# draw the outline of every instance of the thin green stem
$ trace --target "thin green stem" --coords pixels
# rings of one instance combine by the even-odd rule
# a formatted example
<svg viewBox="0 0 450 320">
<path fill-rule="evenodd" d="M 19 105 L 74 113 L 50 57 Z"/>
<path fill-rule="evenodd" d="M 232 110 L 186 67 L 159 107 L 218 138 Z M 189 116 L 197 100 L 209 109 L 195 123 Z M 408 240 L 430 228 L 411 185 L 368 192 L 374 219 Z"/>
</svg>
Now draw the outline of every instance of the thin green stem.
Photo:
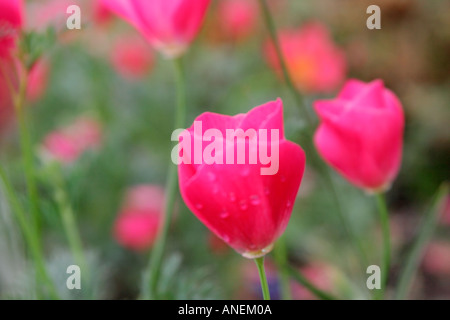
<svg viewBox="0 0 450 320">
<path fill-rule="evenodd" d="M 286 62 L 280 46 L 276 28 L 271 12 L 266 0 L 260 0 L 260 5 L 262 13 L 266 26 L 268 30 L 279 61 L 284 79 L 289 89 L 292 93 L 298 106 L 300 106 L 304 117 L 311 128 L 314 126 L 314 122 L 307 109 L 304 103 L 303 97 L 300 92 L 295 86 L 288 70 Z"/>
<path fill-rule="evenodd" d="M 288 272 L 294 279 L 296 281 L 299 283 L 318 298 L 324 300 L 337 300 L 337 298 L 332 295 L 331 294 L 319 289 L 313 284 L 297 270 L 293 268 L 290 266 L 286 265 L 285 267 Z"/>
<path fill-rule="evenodd" d="M 257 258 L 254 259 L 254 260 L 257 266 L 259 274 L 261 285 L 264 300 L 271 300 L 270 297 L 270 293 L 266 276 L 264 265 L 264 256 L 261 257 Z"/>
<path fill-rule="evenodd" d="M 406 261 L 400 273 L 400 277 L 395 295 L 395 300 L 401 300 L 406 298 L 411 285 L 412 280 L 419 266 L 420 262 L 423 257 L 425 249 L 432 236 L 433 232 L 434 231 L 438 220 L 439 214 L 442 210 L 445 203 L 445 198 L 450 192 L 448 183 L 444 183 L 440 187 L 435 195 L 431 206 L 424 218 L 421 224 L 421 228 L 416 239 L 413 244 L 411 250 L 407 256 Z"/>
<path fill-rule="evenodd" d="M 25 211 L 20 203 L 16 194 L 3 169 L 0 166 L 0 177 L 3 183 L 8 200 L 14 212 L 26 242 L 30 250 L 38 278 L 43 280 L 44 284 L 47 288 L 49 294 L 52 299 L 59 299 L 58 295 L 53 283 L 47 273 L 45 265 L 45 261 L 40 248 L 39 242 L 27 220 Z M 41 282 L 36 285 L 39 286 Z"/>
<path fill-rule="evenodd" d="M 84 255 L 82 243 L 72 206 L 66 191 L 64 180 L 62 174 L 60 164 L 56 164 L 53 171 L 54 193 L 54 198 L 59 210 L 64 230 L 75 262 L 87 276 L 89 280 L 89 272 L 85 257 Z"/>
<path fill-rule="evenodd" d="M 166 197 L 164 219 L 161 231 L 158 236 L 150 257 L 149 289 L 149 295 L 153 298 L 157 297 L 158 278 L 159 279 L 163 257 L 169 231 L 170 224 L 172 220 L 174 205 L 177 193 L 177 168 L 174 164 L 170 164 L 166 184 L 166 188 L 165 193 Z M 173 59 L 174 65 L 177 96 L 177 106 L 175 114 L 175 129 L 182 128 L 185 122 L 186 106 L 186 94 L 184 73 L 181 58 Z"/>
<path fill-rule="evenodd" d="M 281 236 L 277 242 L 274 249 L 274 255 L 277 265 L 283 266 L 288 264 L 288 257 L 285 236 Z M 281 288 L 281 296 L 283 300 L 291 300 L 292 297 L 289 280 L 289 275 L 285 268 L 279 268 L 278 275 Z"/>
<path fill-rule="evenodd" d="M 20 78 L 19 90 L 15 96 L 14 94 L 14 105 L 20 132 L 20 143 L 23 159 L 24 172 L 27 186 L 31 212 L 31 221 L 38 240 L 40 239 L 40 229 L 41 219 L 40 215 L 38 194 L 35 173 L 34 160 L 32 147 L 27 116 L 24 106 L 26 94 L 27 82 L 27 71 L 23 71 L 23 74 Z"/>
<path fill-rule="evenodd" d="M 387 208 L 385 199 L 383 194 L 379 193 L 380 194 L 376 194 L 377 205 L 380 216 L 383 238 L 383 253 L 381 283 L 381 288 L 378 297 L 379 298 L 383 299 L 384 297 L 387 286 L 390 267 L 391 252 L 390 237 L 389 216 Z"/>
</svg>

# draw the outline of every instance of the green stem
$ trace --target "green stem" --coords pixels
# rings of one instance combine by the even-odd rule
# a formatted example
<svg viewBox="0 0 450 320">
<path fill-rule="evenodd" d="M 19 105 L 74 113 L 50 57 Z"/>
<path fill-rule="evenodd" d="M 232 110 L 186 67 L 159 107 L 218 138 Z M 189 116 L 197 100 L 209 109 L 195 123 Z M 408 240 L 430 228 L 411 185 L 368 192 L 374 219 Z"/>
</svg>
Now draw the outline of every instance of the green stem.
<svg viewBox="0 0 450 320">
<path fill-rule="evenodd" d="M 297 270 L 291 267 L 286 265 L 285 267 L 288 272 L 294 279 L 296 281 L 299 283 L 318 298 L 324 300 L 337 300 L 337 298 L 330 294 L 326 292 L 321 290 L 318 288 L 313 284 Z"/>
<path fill-rule="evenodd" d="M 288 259 L 287 250 L 285 236 L 281 236 L 277 242 L 274 249 L 274 255 L 277 265 L 283 266 L 288 264 Z M 291 300 L 292 298 L 289 280 L 289 275 L 285 268 L 279 268 L 278 274 L 279 276 L 279 280 L 281 288 L 281 296 L 283 300 Z"/>
<path fill-rule="evenodd" d="M 0 166 L 0 177 L 3 182 L 8 200 L 14 212 L 22 231 L 23 235 L 32 255 L 35 268 L 39 279 L 42 279 L 48 290 L 49 294 L 52 299 L 59 299 L 58 295 L 53 283 L 47 273 L 45 265 L 45 261 L 41 251 L 40 245 L 35 233 L 33 231 L 27 220 L 25 211 L 19 201 L 16 194 L 5 173 Z M 39 287 L 40 283 L 37 284 Z"/>
<path fill-rule="evenodd" d="M 27 73 L 25 70 L 20 78 L 19 90 L 14 97 L 14 105 L 17 117 L 18 125 L 19 125 L 21 150 L 23 155 L 23 161 L 24 171 L 28 192 L 28 196 L 31 208 L 31 220 L 34 231 L 38 239 L 40 239 L 40 228 L 41 220 L 39 207 L 37 187 L 35 175 L 34 159 L 28 123 L 24 104 L 26 95 L 27 81 Z"/>
<path fill-rule="evenodd" d="M 163 225 L 155 244 L 150 257 L 149 292 L 152 298 L 156 298 L 157 294 L 158 280 L 160 273 L 163 257 L 168 235 L 170 224 L 172 220 L 175 199 L 177 194 L 177 168 L 175 164 L 170 164 L 166 184 L 166 188 L 165 193 L 166 197 L 164 217 Z M 175 129 L 182 128 L 185 122 L 186 104 L 186 95 L 185 82 L 182 61 L 181 57 L 173 60 L 174 64 L 175 75 L 177 95 L 177 108 L 175 114 Z"/>
<path fill-rule="evenodd" d="M 354 246 L 358 253 L 358 257 L 361 268 L 365 275 L 365 271 L 368 265 L 368 261 L 366 253 L 362 244 L 359 238 L 356 234 L 353 227 L 349 222 L 347 215 L 345 215 L 342 206 L 335 182 L 331 174 L 330 168 L 326 166 L 322 161 L 322 171 L 325 177 L 326 183 L 328 187 L 331 192 L 333 198 L 336 205 L 335 211 L 342 226 L 349 239 Z"/>
<path fill-rule="evenodd" d="M 406 261 L 401 273 L 397 289 L 395 295 L 395 300 L 400 300 L 405 299 L 411 285 L 411 282 L 418 268 L 426 247 L 432 235 L 437 223 L 439 215 L 445 203 L 445 198 L 449 193 L 449 183 L 443 183 L 434 197 L 431 207 L 424 218 L 421 224 L 421 228 L 419 233 L 406 259 Z"/>
<path fill-rule="evenodd" d="M 79 266 L 83 273 L 88 275 L 89 279 L 89 272 L 83 250 L 81 238 L 78 229 L 74 213 L 68 196 L 65 187 L 64 180 L 62 176 L 61 168 L 59 164 L 56 164 L 53 172 L 54 192 L 54 197 L 60 212 L 63 226 L 75 263 Z"/>
<path fill-rule="evenodd" d="M 267 28 L 270 34 L 271 39 L 275 49 L 282 71 L 283 77 L 290 91 L 291 91 L 298 106 L 300 106 L 304 117 L 311 128 L 314 126 L 314 122 L 307 109 L 304 103 L 303 97 L 300 92 L 295 86 L 288 70 L 286 62 L 280 46 L 275 24 L 268 5 L 266 0 L 260 0 L 260 5 L 263 17 Z"/>
<path fill-rule="evenodd" d="M 385 293 L 387 285 L 390 266 L 391 251 L 390 242 L 390 236 L 389 217 L 385 199 L 382 193 L 378 193 L 380 194 L 376 194 L 377 205 L 380 216 L 383 238 L 383 252 L 381 286 L 380 292 L 378 298 L 384 298 Z"/>
<path fill-rule="evenodd" d="M 271 300 L 270 297 L 270 293 L 266 276 L 264 265 L 264 255 L 263 257 L 255 258 L 254 260 L 257 266 L 259 274 L 261 285 L 264 300 Z"/>
</svg>

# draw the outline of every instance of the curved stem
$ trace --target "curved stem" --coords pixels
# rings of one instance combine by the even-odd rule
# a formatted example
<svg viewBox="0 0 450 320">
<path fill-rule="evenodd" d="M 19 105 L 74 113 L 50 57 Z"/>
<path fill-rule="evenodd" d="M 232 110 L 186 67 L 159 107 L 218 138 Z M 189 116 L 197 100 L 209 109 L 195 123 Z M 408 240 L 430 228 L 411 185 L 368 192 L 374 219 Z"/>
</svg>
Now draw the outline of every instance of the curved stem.
<svg viewBox="0 0 450 320">
<path fill-rule="evenodd" d="M 391 249 L 390 244 L 390 236 L 389 217 L 387 208 L 384 196 L 381 193 L 376 195 L 377 204 L 382 228 L 383 238 L 383 251 L 382 272 L 382 276 L 380 293 L 378 297 L 380 298 L 384 298 L 385 293 L 387 285 L 390 266 Z"/>
<path fill-rule="evenodd" d="M 264 265 L 264 255 L 263 257 L 255 258 L 254 260 L 257 266 L 259 274 L 261 285 L 264 300 L 271 300 L 270 297 L 270 293 L 266 276 Z"/>
<path fill-rule="evenodd" d="M 284 80 L 294 97 L 296 102 L 300 107 L 307 122 L 310 127 L 314 126 L 314 122 L 307 109 L 304 103 L 303 98 L 299 90 L 297 90 L 289 73 L 285 59 L 281 49 L 277 33 L 275 24 L 268 5 L 266 0 L 260 0 L 260 5 L 263 17 L 266 25 L 270 34 L 271 39 L 277 55 L 278 60 L 280 64 Z"/>
<path fill-rule="evenodd" d="M 330 294 L 318 288 L 313 284 L 297 270 L 289 266 L 285 266 L 286 269 L 289 273 L 294 279 L 296 281 L 299 283 L 318 298 L 324 300 L 336 300 L 337 298 Z"/>
<path fill-rule="evenodd" d="M 19 89 L 16 95 L 14 95 L 14 105 L 20 132 L 20 142 L 23 159 L 24 172 L 27 185 L 28 193 L 31 209 L 31 221 L 38 240 L 40 239 L 40 227 L 41 221 L 39 206 L 37 187 L 35 175 L 35 171 L 32 146 L 30 135 L 28 122 L 24 106 L 27 86 L 27 77 L 28 79 L 27 71 L 24 71 L 20 78 Z"/>
<path fill-rule="evenodd" d="M 75 216 L 66 191 L 60 165 L 59 164 L 55 164 L 53 175 L 55 192 L 54 190 L 54 197 L 59 209 L 63 226 L 75 263 L 79 266 L 83 273 L 88 275 L 87 277 L 89 280 L 89 272 L 84 253 L 81 239 L 76 222 Z"/>
<path fill-rule="evenodd" d="M 431 237 L 436 225 L 440 213 L 445 203 L 445 198 L 449 192 L 449 183 L 444 183 L 439 189 L 434 197 L 434 199 L 431 207 L 424 218 L 421 224 L 421 228 L 415 241 L 406 259 L 406 261 L 400 273 L 400 277 L 395 296 L 395 300 L 400 300 L 405 299 L 411 284 L 411 281 L 415 274 L 422 258 L 427 244 Z"/>
<path fill-rule="evenodd" d="M 158 278 L 159 278 L 164 251 L 167 240 L 170 224 L 172 219 L 174 204 L 177 192 L 177 168 L 175 164 L 170 164 L 167 178 L 165 194 L 166 198 L 163 225 L 151 254 L 150 259 L 150 265 L 149 293 L 152 298 L 157 297 Z M 177 106 L 175 114 L 175 129 L 184 127 L 186 108 L 186 94 L 182 61 L 181 57 L 177 59 L 173 60 L 175 73 L 177 96 Z"/>
</svg>

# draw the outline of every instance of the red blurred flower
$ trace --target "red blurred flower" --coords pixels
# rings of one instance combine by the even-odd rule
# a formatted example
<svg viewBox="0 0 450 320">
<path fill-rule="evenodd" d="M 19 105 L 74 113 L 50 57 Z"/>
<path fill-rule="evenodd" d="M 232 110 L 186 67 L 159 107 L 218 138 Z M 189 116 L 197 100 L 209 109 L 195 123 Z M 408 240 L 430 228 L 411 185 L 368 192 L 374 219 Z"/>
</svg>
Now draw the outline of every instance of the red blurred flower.
<svg viewBox="0 0 450 320">
<path fill-rule="evenodd" d="M 251 35 L 251 34 L 255 28 L 259 11 L 257 3 L 253 0 L 223 0 L 219 3 L 218 10 L 218 22 L 222 33 L 228 38 L 236 41 L 244 39 Z"/>
<path fill-rule="evenodd" d="M 120 16 L 134 26 L 156 49 L 160 51 L 167 57 L 173 58 L 183 54 L 198 32 L 209 4 L 211 0 L 154 0 L 150 1 L 146 0 L 103 0 L 103 4 L 113 12 Z"/>
<path fill-rule="evenodd" d="M 307 92 L 328 92 L 334 90 L 345 78 L 347 66 L 346 60 L 343 51 L 335 46 L 325 26 L 317 22 L 312 22 L 305 25 L 300 29 L 296 30 L 284 30 L 279 33 L 279 39 L 281 50 L 287 66 L 288 71 L 296 86 L 301 90 Z M 281 68 L 275 49 L 271 41 L 268 41 L 265 47 L 266 58 L 271 66 L 280 74 Z"/>
<path fill-rule="evenodd" d="M 0 0 L 0 58 L 7 56 L 9 56 L 10 51 L 15 47 L 16 40 L 19 32 L 23 25 L 24 14 L 23 9 L 23 4 L 21 0 Z"/>
<path fill-rule="evenodd" d="M 138 79 L 147 75 L 153 67 L 154 61 L 153 53 L 151 47 L 141 38 L 137 36 L 135 37 L 126 36 L 117 40 L 111 54 L 111 61 L 116 71 L 124 77 L 132 79 Z"/>
<path fill-rule="evenodd" d="M 114 236 L 117 242 L 123 246 L 130 249 L 140 251 L 150 248 L 154 242 L 161 226 L 164 204 L 164 191 L 160 186 L 146 185 L 140 185 L 130 189 L 127 193 L 124 205 L 115 222 L 114 229 Z"/>
<path fill-rule="evenodd" d="M 213 113 L 204 113 L 197 118 L 193 126 L 186 131 L 195 144 L 192 156 L 183 150 L 183 160 L 179 166 L 179 181 L 182 197 L 191 211 L 213 232 L 245 257 L 252 258 L 264 255 L 271 250 L 273 244 L 286 228 L 304 171 L 305 159 L 303 150 L 297 145 L 284 139 L 282 102 L 280 99 L 255 108 L 245 114 L 240 114 L 232 117 Z M 212 145 L 204 142 L 200 150 L 196 150 L 199 138 L 196 126 L 199 122 L 203 125 L 201 135 L 213 132 L 226 136 L 227 132 L 242 129 L 243 133 L 255 132 L 252 137 L 238 136 L 229 140 L 215 137 L 214 144 L 224 146 L 225 153 L 215 155 L 223 160 L 221 165 L 206 159 L 199 164 L 196 160 L 199 152 L 205 153 Z M 241 164 L 236 160 L 239 150 L 248 150 L 248 159 L 256 153 L 256 146 L 259 150 L 278 147 L 276 163 L 278 170 L 271 175 L 261 175 L 263 166 L 261 158 L 251 165 L 249 159 Z M 278 139 L 265 141 L 255 131 L 260 129 L 278 133 Z M 228 155 L 234 156 L 230 164 Z M 182 139 L 187 135 L 181 134 Z M 237 141 L 237 146 L 232 142 Z"/>
<path fill-rule="evenodd" d="M 113 14 L 105 5 L 101 0 L 91 0 L 91 13 L 93 21 L 98 25 L 101 26 L 107 25 L 112 19 L 113 18 Z"/>
<path fill-rule="evenodd" d="M 450 243 L 446 242 L 431 242 L 426 251 L 423 261 L 423 267 L 428 273 L 433 274 L 439 276 L 450 276 Z"/>
<path fill-rule="evenodd" d="M 56 160 L 66 164 L 72 163 L 80 157 L 87 150 L 96 148 L 100 145 L 102 137 L 102 131 L 99 123 L 92 119 L 81 117 L 69 126 L 51 133 L 46 136 L 41 149 L 41 153 L 44 159 Z"/>
<path fill-rule="evenodd" d="M 353 184 L 370 192 L 376 192 L 386 190 L 395 178 L 400 168 L 403 142 L 404 117 L 401 103 L 393 92 L 385 88 L 381 79 L 366 83 L 356 80 L 349 80 L 336 98 L 332 100 L 315 101 L 314 106 L 321 121 L 320 125 L 315 134 L 314 139 L 317 150 L 327 163 L 335 169 Z"/>
</svg>

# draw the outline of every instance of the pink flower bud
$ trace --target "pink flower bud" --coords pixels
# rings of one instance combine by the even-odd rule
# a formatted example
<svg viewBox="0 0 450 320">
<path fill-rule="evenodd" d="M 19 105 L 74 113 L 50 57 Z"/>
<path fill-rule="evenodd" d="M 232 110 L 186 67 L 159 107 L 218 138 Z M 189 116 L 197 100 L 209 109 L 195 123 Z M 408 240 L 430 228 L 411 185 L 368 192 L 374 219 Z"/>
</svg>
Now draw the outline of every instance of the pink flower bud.
<svg viewBox="0 0 450 320">
<path fill-rule="evenodd" d="M 180 145 L 183 154 L 179 166 L 179 183 L 182 196 L 189 209 L 213 232 L 238 252 L 248 258 L 262 256 L 269 252 L 277 239 L 284 231 L 288 223 L 304 171 L 305 163 L 305 156 L 301 147 L 284 139 L 282 101 L 278 99 L 253 109 L 246 114 L 239 114 L 234 117 L 211 113 L 204 113 L 197 118 L 193 126 L 181 134 L 182 141 Z M 262 156 L 270 149 L 271 159 Z M 191 150 L 184 149 L 189 145 L 193 145 Z M 212 152 L 212 145 L 217 148 Z M 237 133 L 240 129 L 241 135 Z M 212 140 L 210 134 L 214 136 Z"/>
<path fill-rule="evenodd" d="M 150 1 L 146 0 L 103 0 L 103 4 L 112 11 L 133 25 L 155 48 L 163 53 L 166 57 L 171 58 L 177 57 L 183 54 L 199 31 L 210 0 L 154 0 Z"/>
<path fill-rule="evenodd" d="M 397 175 L 401 164 L 404 122 L 404 117 L 401 103 L 393 92 L 385 88 L 381 79 L 366 83 L 356 80 L 349 80 L 336 98 L 331 100 L 315 101 L 314 106 L 321 122 L 314 136 L 314 142 L 319 153 L 326 162 L 353 184 L 370 192 L 377 192 L 385 190 L 389 187 Z"/>
</svg>

